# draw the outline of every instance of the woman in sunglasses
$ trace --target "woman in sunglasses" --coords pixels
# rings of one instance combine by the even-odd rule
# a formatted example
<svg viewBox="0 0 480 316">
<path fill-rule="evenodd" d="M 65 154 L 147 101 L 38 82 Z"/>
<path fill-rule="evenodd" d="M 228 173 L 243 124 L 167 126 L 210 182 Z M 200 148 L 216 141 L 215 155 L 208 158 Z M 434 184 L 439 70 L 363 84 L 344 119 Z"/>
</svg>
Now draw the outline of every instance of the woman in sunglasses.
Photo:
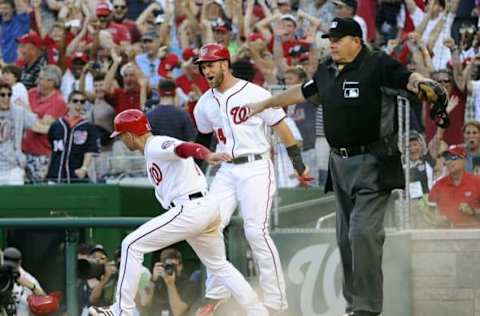
<svg viewBox="0 0 480 316">
<path fill-rule="evenodd" d="M 100 152 L 100 142 L 95 127 L 85 119 L 85 109 L 86 97 L 84 93 L 75 89 L 70 94 L 68 100 L 68 110 L 67 114 L 55 121 L 50 128 L 48 134 L 48 138 L 52 151 L 50 163 L 47 175 L 47 180 L 51 183 L 65 183 L 88 182 L 88 171 L 93 161 L 93 155 Z"/>
<path fill-rule="evenodd" d="M 26 158 L 22 151 L 22 137 L 25 130 L 30 129 L 35 132 L 46 134 L 48 130 L 49 125 L 39 120 L 37 116 L 24 107 L 14 104 L 12 98 L 12 90 L 11 86 L 5 83 L 0 83 L 0 185 L 20 185 L 24 184 L 25 176 L 25 172 Z"/>
</svg>

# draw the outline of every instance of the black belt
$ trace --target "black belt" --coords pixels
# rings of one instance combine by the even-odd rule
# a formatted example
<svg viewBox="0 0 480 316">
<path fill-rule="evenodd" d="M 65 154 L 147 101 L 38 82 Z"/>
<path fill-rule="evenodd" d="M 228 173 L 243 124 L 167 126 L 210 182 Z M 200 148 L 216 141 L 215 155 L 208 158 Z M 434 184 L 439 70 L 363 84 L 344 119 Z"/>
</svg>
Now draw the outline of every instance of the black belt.
<svg viewBox="0 0 480 316">
<path fill-rule="evenodd" d="M 188 195 L 189 200 L 192 200 L 204 197 L 205 196 L 202 192 L 198 191 L 200 192 L 196 192 Z M 176 207 L 175 206 L 175 205 L 173 201 L 170 204 L 170 208 Z"/>
<path fill-rule="evenodd" d="M 228 163 L 239 164 L 248 163 L 249 161 L 249 156 L 241 156 L 239 157 L 231 159 L 233 160 L 228 161 Z M 254 161 L 263 159 L 262 155 L 258 154 L 254 154 L 256 155 L 253 155 L 254 159 Z"/>
<path fill-rule="evenodd" d="M 352 147 L 335 148 L 331 147 L 332 152 L 342 157 L 343 158 L 347 158 L 353 156 L 370 152 L 369 148 L 366 146 L 350 146 Z"/>
</svg>

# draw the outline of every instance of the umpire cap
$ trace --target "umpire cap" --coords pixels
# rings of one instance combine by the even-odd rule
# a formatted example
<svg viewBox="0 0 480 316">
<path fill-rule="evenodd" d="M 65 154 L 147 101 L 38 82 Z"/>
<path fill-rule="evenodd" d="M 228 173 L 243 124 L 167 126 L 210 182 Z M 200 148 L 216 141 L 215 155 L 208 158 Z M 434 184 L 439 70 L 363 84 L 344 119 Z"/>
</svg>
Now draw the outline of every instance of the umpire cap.
<svg viewBox="0 0 480 316">
<path fill-rule="evenodd" d="M 137 109 L 127 109 L 116 115 L 114 121 L 114 125 L 115 131 L 110 135 L 111 139 L 125 132 L 129 132 L 135 135 L 140 136 L 145 134 L 151 131 L 151 127 L 145 114 L 141 111 Z"/>
<path fill-rule="evenodd" d="M 328 33 L 322 35 L 321 38 L 341 38 L 345 36 L 350 36 L 362 38 L 362 30 L 358 22 L 357 22 L 352 18 L 335 18 L 331 23 Z"/>
</svg>

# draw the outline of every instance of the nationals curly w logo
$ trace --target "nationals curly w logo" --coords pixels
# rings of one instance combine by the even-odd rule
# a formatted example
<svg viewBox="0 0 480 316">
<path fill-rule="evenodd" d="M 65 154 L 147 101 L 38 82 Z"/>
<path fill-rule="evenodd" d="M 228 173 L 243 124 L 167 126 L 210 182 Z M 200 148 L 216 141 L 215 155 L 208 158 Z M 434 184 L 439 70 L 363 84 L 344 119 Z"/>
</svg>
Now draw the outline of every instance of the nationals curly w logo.
<svg viewBox="0 0 480 316">
<path fill-rule="evenodd" d="M 155 185 L 158 186 L 161 181 L 162 181 L 163 177 L 162 173 L 159 166 L 157 164 L 153 163 L 149 169 L 149 173 Z"/>
<path fill-rule="evenodd" d="M 236 124 L 240 124 L 248 119 L 249 110 L 250 109 L 246 107 L 236 106 L 237 107 L 233 107 L 230 111 L 230 115 L 231 114 L 233 118 L 233 122 Z"/>
<path fill-rule="evenodd" d="M 336 275 L 337 270 L 340 269 L 340 258 L 338 248 L 332 251 L 328 251 L 330 246 L 329 244 L 316 244 L 302 249 L 295 253 L 288 264 L 287 273 L 290 282 L 301 287 L 299 295 L 301 315 L 320 316 L 341 315 L 345 306 L 345 302 L 341 293 L 339 284 L 337 284 Z M 324 302 L 319 306 L 318 301 Z"/>
</svg>

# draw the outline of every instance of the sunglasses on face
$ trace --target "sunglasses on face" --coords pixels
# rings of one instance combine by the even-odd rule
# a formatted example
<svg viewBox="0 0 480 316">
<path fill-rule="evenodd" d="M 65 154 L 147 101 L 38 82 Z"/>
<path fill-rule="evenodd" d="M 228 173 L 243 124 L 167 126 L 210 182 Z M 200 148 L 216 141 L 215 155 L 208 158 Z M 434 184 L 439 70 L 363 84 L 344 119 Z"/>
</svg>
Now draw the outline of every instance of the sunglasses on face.
<svg viewBox="0 0 480 316">
<path fill-rule="evenodd" d="M 72 99 L 72 103 L 75 103 L 73 104 L 77 103 L 81 104 L 85 104 L 86 100 L 84 99 Z"/>
<path fill-rule="evenodd" d="M 443 84 L 450 83 L 450 80 L 448 79 L 442 79 L 444 80 L 439 80 L 436 82 Z"/>
<path fill-rule="evenodd" d="M 10 92 L 2 92 L 1 94 L 0 92 L 0 97 L 9 97 L 9 99 L 12 95 L 12 93 Z"/>
<path fill-rule="evenodd" d="M 144 39 L 143 38 L 142 43 L 151 43 L 154 41 L 151 39 Z"/>
<path fill-rule="evenodd" d="M 120 10 L 126 9 L 126 6 L 120 5 L 115 5 L 113 6 L 117 11 L 117 9 Z"/>
<path fill-rule="evenodd" d="M 461 159 L 462 159 L 462 157 L 455 155 L 445 155 L 444 157 L 445 161 L 455 161 Z"/>
</svg>

